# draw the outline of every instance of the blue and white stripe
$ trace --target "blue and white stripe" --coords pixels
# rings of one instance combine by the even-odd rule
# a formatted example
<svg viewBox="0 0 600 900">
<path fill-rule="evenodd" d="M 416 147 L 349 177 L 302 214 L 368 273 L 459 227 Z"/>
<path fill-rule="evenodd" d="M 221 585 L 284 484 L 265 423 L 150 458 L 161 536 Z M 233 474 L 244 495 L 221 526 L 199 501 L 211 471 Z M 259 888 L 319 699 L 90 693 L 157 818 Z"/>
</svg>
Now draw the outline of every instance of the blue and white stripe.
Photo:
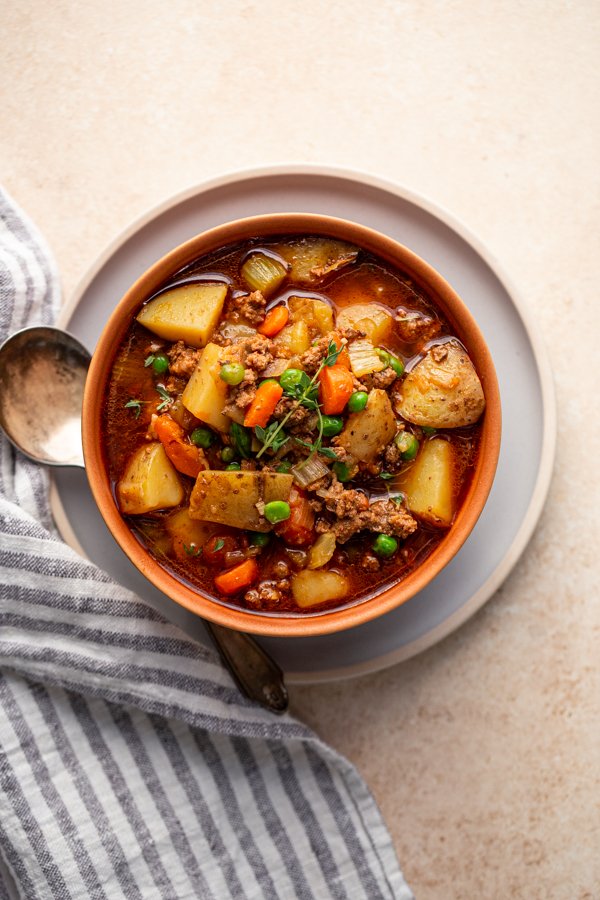
<svg viewBox="0 0 600 900">
<path fill-rule="evenodd" d="M 103 900 L 163 898 L 354 900 L 407 900 L 412 896 L 401 874 L 388 833 L 370 793 L 352 766 L 291 717 L 275 718 L 242 698 L 214 653 L 192 641 L 139 598 L 119 586 L 56 538 L 49 509 L 47 473 L 16 454 L 2 435 L 0 445 L 0 898 Z M 42 238 L 4 192 L 0 191 L 0 339 L 25 325 L 54 322 L 60 301 L 57 272 Z"/>
</svg>

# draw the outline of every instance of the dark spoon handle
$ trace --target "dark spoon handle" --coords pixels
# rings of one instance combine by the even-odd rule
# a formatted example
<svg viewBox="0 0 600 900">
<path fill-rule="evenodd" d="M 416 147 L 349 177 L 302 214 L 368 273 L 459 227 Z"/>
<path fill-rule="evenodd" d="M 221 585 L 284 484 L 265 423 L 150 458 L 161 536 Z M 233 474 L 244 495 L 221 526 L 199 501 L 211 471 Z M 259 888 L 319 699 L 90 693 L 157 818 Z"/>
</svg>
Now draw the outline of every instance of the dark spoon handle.
<svg viewBox="0 0 600 900">
<path fill-rule="evenodd" d="M 264 651 L 252 637 L 247 634 L 235 631 L 213 623 L 205 622 L 206 627 L 214 642 L 223 660 L 243 694 L 276 714 L 286 712 L 288 705 L 288 694 L 284 682 L 282 671 L 272 658 Z"/>
</svg>

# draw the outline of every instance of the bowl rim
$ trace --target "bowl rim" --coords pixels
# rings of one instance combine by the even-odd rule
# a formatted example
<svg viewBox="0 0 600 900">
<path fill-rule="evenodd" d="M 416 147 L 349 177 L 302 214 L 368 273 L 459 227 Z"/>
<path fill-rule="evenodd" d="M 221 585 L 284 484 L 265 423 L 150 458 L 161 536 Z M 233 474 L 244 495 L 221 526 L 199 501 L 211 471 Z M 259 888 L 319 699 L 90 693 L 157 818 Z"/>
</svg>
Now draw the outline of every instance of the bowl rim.
<svg viewBox="0 0 600 900">
<path fill-rule="evenodd" d="M 205 619 L 237 630 L 264 636 L 293 637 L 324 635 L 358 626 L 381 616 L 415 596 L 451 561 L 469 536 L 483 509 L 491 488 L 499 457 L 501 434 L 501 403 L 498 383 L 492 358 L 480 330 L 466 305 L 441 274 L 409 248 L 375 229 L 349 220 L 315 213 L 289 212 L 256 215 L 230 221 L 201 232 L 174 248 L 155 262 L 134 282 L 115 306 L 104 327 L 93 354 L 84 393 L 82 416 L 82 437 L 87 476 L 95 502 L 113 538 L 140 572 L 170 599 Z M 270 237 L 293 234 L 317 234 L 349 241 L 377 255 L 412 278 L 429 293 L 448 319 L 456 335 L 466 347 L 482 381 L 486 402 L 477 466 L 468 491 L 449 531 L 430 556 L 401 582 L 387 587 L 354 604 L 322 612 L 293 614 L 259 613 L 220 603 L 181 581 L 155 560 L 137 539 L 119 512 L 108 478 L 100 437 L 104 391 L 116 349 L 130 324 L 133 313 L 173 275 L 196 258 L 223 247 L 255 237 Z"/>
</svg>

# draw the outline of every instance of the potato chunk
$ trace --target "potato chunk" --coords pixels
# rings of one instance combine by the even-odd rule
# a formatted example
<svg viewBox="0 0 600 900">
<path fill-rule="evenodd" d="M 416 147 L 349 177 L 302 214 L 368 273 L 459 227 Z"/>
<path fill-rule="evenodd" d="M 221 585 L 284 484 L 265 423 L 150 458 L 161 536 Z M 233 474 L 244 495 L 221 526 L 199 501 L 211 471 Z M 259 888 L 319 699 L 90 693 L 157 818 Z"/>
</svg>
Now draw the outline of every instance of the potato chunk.
<svg viewBox="0 0 600 900">
<path fill-rule="evenodd" d="M 200 473 L 191 495 L 189 512 L 191 518 L 214 522 L 237 528 L 265 532 L 270 531 L 274 526 L 264 518 L 259 507 L 275 500 L 288 501 L 294 477 L 290 474 L 242 471 L 220 471 L 208 470 Z"/>
<path fill-rule="evenodd" d="M 290 265 L 290 279 L 297 283 L 312 285 L 319 284 L 326 276 L 343 268 L 356 260 L 358 253 L 358 248 L 341 241 L 320 237 L 306 237 L 277 247 L 278 252 Z"/>
<path fill-rule="evenodd" d="M 191 346 L 201 348 L 209 341 L 220 317 L 227 291 L 227 285 L 220 283 L 201 282 L 176 287 L 161 294 L 146 304 L 137 316 L 137 321 L 160 337 L 170 341 L 181 340 Z"/>
<path fill-rule="evenodd" d="M 441 438 L 434 438 L 424 443 L 413 465 L 396 478 L 394 485 L 405 494 L 407 506 L 410 512 L 433 525 L 446 527 L 450 525 L 455 514 L 453 472 L 453 448 L 450 442 Z"/>
<path fill-rule="evenodd" d="M 337 318 L 337 328 L 353 328 L 363 332 L 373 345 L 377 346 L 387 339 L 392 329 L 393 319 L 391 312 L 374 303 L 357 303 L 346 307 L 340 312 Z"/>
<path fill-rule="evenodd" d="M 196 555 L 200 555 L 199 551 L 215 531 L 215 525 L 191 518 L 187 507 L 171 513 L 165 520 L 165 528 L 172 539 L 173 549 L 176 556 L 184 561 Z"/>
<path fill-rule="evenodd" d="M 225 432 L 229 431 L 230 421 L 222 412 L 227 400 L 227 384 L 219 377 L 222 364 L 222 348 L 215 344 L 209 343 L 204 349 L 201 357 L 182 395 L 182 403 L 196 418 L 210 425 L 219 431 Z"/>
<path fill-rule="evenodd" d="M 294 599 L 297 605 L 303 608 L 314 606 L 329 601 L 343 599 L 349 592 L 349 580 L 340 574 L 324 570 L 304 570 L 293 576 L 291 586 Z"/>
<path fill-rule="evenodd" d="M 374 389 L 369 392 L 367 405 L 364 410 L 349 415 L 347 422 L 337 441 L 356 460 L 367 462 L 372 462 L 378 454 L 392 439 L 396 432 L 396 422 L 389 397 L 385 391 L 380 389 Z"/>
<path fill-rule="evenodd" d="M 288 304 L 291 322 L 303 321 L 314 333 L 326 334 L 333 330 L 334 321 L 333 318 L 333 309 L 326 301 L 315 298 L 301 297 L 290 297 Z"/>
<path fill-rule="evenodd" d="M 414 424 L 436 428 L 454 428 L 473 424 L 479 419 L 485 408 L 485 399 L 481 383 L 466 351 L 457 341 L 450 341 L 430 347 L 423 359 L 404 377 L 395 401 L 395 408 L 402 417 Z"/>
<path fill-rule="evenodd" d="M 139 515 L 155 510 L 177 506 L 182 502 L 184 493 L 177 473 L 160 442 L 152 442 L 141 447 L 135 452 L 129 461 L 124 474 L 117 485 L 117 497 L 120 509 L 125 514 Z"/>
<path fill-rule="evenodd" d="M 310 337 L 307 324 L 300 320 L 284 327 L 273 339 L 275 344 L 289 357 L 293 356 L 300 355 L 308 349 L 310 345 Z"/>
</svg>

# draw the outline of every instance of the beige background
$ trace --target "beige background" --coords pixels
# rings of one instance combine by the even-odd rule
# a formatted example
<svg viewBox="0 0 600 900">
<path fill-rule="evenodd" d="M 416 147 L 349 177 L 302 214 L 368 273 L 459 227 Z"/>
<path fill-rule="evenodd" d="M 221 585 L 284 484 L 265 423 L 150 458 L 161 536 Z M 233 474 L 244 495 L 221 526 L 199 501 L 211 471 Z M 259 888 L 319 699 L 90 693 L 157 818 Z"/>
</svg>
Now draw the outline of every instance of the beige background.
<svg viewBox="0 0 600 900">
<path fill-rule="evenodd" d="M 54 2 L 5 0 L 0 9 L 1 179 L 46 235 L 58 258 L 66 297 L 105 244 L 134 217 L 177 190 L 233 168 L 294 161 L 352 166 L 395 180 L 447 207 L 473 230 L 498 258 L 534 310 L 554 365 L 559 407 L 558 460 L 548 503 L 529 550 L 502 589 L 469 624 L 421 657 L 377 675 L 334 685 L 292 688 L 294 711 L 355 763 L 371 785 L 389 825 L 407 878 L 419 900 L 458 898 L 600 898 L 600 783 L 598 527 L 598 266 L 600 121 L 598 60 L 600 8 L 596 2 L 435 2 L 276 0 L 210 3 L 206 0 Z"/>
</svg>

